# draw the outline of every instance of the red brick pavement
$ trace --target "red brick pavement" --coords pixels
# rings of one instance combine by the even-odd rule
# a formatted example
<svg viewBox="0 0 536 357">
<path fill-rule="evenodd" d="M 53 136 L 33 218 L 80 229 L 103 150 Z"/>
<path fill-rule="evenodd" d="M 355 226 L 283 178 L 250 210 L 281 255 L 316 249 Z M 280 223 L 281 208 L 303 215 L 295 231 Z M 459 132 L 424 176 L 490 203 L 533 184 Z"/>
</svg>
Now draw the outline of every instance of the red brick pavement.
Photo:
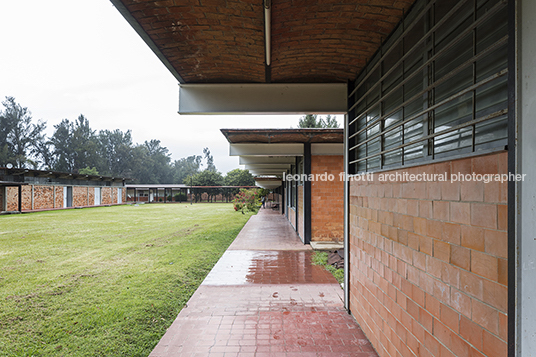
<svg viewBox="0 0 536 357">
<path fill-rule="evenodd" d="M 376 353 L 354 319 L 345 311 L 342 300 L 343 291 L 334 278 L 322 268 L 311 264 L 311 250 L 300 250 L 301 244 L 294 235 L 281 234 L 273 246 L 290 247 L 290 250 L 254 250 L 255 242 L 261 242 L 257 234 L 265 230 L 252 226 L 271 222 L 275 231 L 286 232 L 288 223 L 269 209 L 250 219 L 242 232 L 237 247 L 243 248 L 249 246 L 251 250 L 229 249 L 222 257 L 193 296 L 153 351 L 150 357 L 179 356 L 339 356 L 376 357 Z M 274 240 L 274 234 L 269 234 L 270 240 Z"/>
</svg>

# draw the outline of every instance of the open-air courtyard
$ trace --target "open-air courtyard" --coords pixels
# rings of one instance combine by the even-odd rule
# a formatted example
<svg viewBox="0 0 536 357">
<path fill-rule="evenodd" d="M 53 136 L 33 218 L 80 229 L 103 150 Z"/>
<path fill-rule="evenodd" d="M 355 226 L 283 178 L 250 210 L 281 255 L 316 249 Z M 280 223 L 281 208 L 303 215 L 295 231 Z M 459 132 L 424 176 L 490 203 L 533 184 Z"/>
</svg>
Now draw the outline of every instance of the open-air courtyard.
<svg viewBox="0 0 536 357">
<path fill-rule="evenodd" d="M 249 216 L 234 211 L 231 204 L 167 204 L 120 206 L 44 212 L 20 215 L 0 216 L 0 356 L 147 356 L 209 271 L 239 232 Z"/>
</svg>

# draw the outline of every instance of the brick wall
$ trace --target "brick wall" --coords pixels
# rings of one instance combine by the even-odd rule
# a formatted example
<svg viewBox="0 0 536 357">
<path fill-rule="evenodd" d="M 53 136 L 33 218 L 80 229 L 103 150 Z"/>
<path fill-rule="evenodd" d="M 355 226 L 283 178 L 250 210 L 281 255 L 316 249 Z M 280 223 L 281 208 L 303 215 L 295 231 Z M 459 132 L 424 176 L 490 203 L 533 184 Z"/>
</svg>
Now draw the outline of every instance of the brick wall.
<svg viewBox="0 0 536 357">
<path fill-rule="evenodd" d="M 507 356 L 507 183 L 459 182 L 379 182 L 377 176 L 373 182 L 352 182 L 350 192 L 350 310 L 381 356 L 436 356 L 440 357 L 489 356 Z M 412 173 L 507 173 L 507 152 L 491 155 L 428 165 L 406 170 Z"/>
<path fill-rule="evenodd" d="M 59 208 L 63 207 L 63 187 L 61 186 L 55 186 L 56 194 L 56 198 L 55 207 L 52 208 Z"/>
<path fill-rule="evenodd" d="M 87 187 L 79 186 L 75 186 L 73 187 L 73 191 L 72 206 L 74 207 L 87 206 L 88 204 L 88 192 Z"/>
<path fill-rule="evenodd" d="M 112 204 L 112 199 L 111 195 L 112 189 L 111 187 L 103 187 L 101 190 L 101 204 L 105 205 L 106 204 Z"/>
<path fill-rule="evenodd" d="M 52 208 L 54 204 L 54 193 L 53 186 L 34 186 L 34 204 L 33 209 L 41 209 Z"/>
<path fill-rule="evenodd" d="M 89 205 L 94 205 L 95 203 L 95 187 L 89 187 L 88 192 L 88 199 Z"/>
<path fill-rule="evenodd" d="M 22 186 L 22 211 L 59 208 L 63 208 L 63 186 L 33 185 L 33 209 L 32 206 L 32 185 Z M 95 187 L 79 186 L 73 186 L 73 207 L 88 206 L 94 205 Z M 14 211 L 18 210 L 18 187 L 7 187 L 7 211 Z M 118 187 L 107 187 L 102 189 L 103 200 L 102 204 L 108 204 L 112 203 L 111 194 L 113 194 L 113 203 L 117 203 L 118 191 Z M 123 203 L 126 199 L 126 190 L 122 189 Z M 54 189 L 56 193 L 54 203 Z M 0 208 L 2 207 L 0 200 Z"/>
<path fill-rule="evenodd" d="M 344 232 L 344 182 L 340 180 L 339 174 L 344 171 L 344 165 L 343 156 L 314 155 L 311 159 L 311 174 L 316 175 L 320 175 L 325 173 L 333 175 L 334 180 L 316 180 L 311 182 L 311 241 L 342 241 Z"/>
<path fill-rule="evenodd" d="M 296 228 L 296 212 L 294 208 L 288 207 L 288 219 L 293 227 Z"/>
</svg>

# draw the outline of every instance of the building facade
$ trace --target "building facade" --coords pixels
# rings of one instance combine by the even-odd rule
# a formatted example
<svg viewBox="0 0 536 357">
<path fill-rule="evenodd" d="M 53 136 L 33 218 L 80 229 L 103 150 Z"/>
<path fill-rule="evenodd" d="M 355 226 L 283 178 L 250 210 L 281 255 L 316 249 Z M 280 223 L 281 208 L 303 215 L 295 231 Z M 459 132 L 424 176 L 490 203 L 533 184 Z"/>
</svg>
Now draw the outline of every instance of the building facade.
<svg viewBox="0 0 536 357">
<path fill-rule="evenodd" d="M 345 115 L 343 171 L 352 178 L 343 182 L 342 205 L 346 254 L 345 303 L 381 356 L 536 356 L 536 325 L 534 269 L 535 244 L 536 168 L 534 164 L 536 129 L 534 118 L 536 51 L 536 2 L 529 0 L 446 0 L 263 2 L 246 1 L 191 3 L 177 9 L 172 2 L 111 0 L 181 84 L 179 110 L 182 114 L 211 113 L 336 113 Z M 280 192 L 291 223 L 300 231 L 301 212 L 306 216 L 314 204 L 313 186 L 295 182 Z M 291 175 L 301 171 L 300 162 L 289 168 Z M 303 164 L 303 171 L 316 167 L 312 160 Z M 264 13 L 271 12 L 270 26 L 265 27 Z M 279 155 L 297 156 L 291 147 Z M 236 38 L 251 39 L 240 43 L 240 51 L 236 51 Z M 338 165 L 333 157 L 329 166 Z"/>
<path fill-rule="evenodd" d="M 126 202 L 125 179 L 108 177 L 24 169 L 16 169 L 0 168 L 0 212 L 23 212 L 67 208 L 120 204 Z"/>
</svg>

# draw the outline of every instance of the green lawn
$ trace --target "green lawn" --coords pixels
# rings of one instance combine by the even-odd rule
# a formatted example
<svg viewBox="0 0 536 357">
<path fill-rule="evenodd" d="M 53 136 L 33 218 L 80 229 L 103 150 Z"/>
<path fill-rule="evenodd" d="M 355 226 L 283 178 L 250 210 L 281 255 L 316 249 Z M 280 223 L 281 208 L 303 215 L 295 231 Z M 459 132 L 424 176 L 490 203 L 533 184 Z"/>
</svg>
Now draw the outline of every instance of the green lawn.
<svg viewBox="0 0 536 357">
<path fill-rule="evenodd" d="M 0 216 L 0 356 L 147 356 L 173 321 L 178 313 L 228 246 L 234 239 L 249 217 L 234 211 L 231 204 L 154 204 L 148 205 L 93 208 L 4 216 Z"/>
</svg>

